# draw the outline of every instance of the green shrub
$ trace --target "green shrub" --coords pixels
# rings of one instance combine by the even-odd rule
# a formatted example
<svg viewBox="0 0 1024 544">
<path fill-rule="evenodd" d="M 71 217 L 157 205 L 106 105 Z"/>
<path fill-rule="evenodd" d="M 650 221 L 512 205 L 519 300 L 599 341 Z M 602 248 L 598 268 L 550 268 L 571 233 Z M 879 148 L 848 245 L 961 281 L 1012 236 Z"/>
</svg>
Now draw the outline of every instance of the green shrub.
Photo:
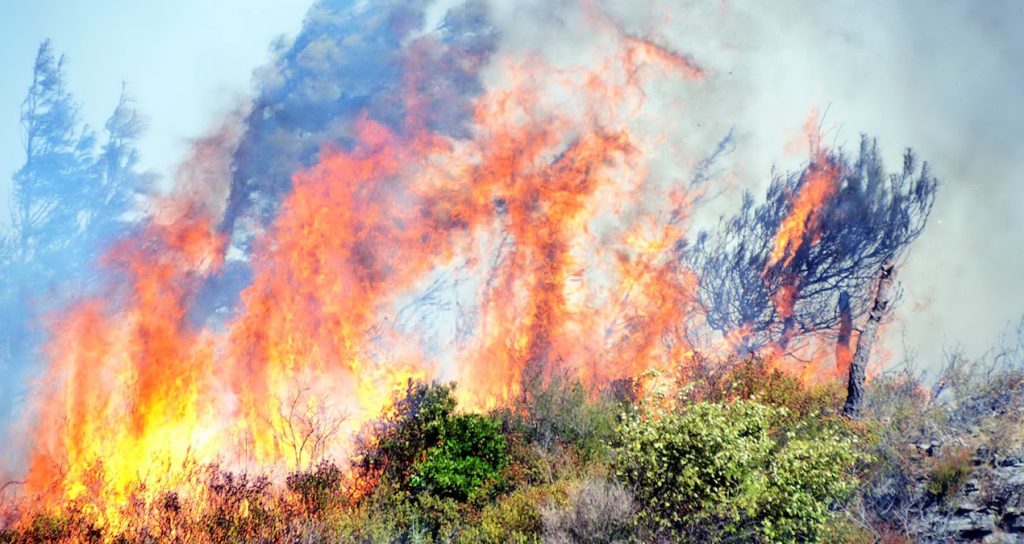
<svg viewBox="0 0 1024 544">
<path fill-rule="evenodd" d="M 410 383 L 405 396 L 395 402 L 391 410 L 373 426 L 368 434 L 363 436 L 356 465 L 360 480 L 406 492 L 413 496 L 428 494 L 438 498 L 464 502 L 495 489 L 507 464 L 506 445 L 500 424 L 491 418 L 477 414 L 455 414 L 454 385 Z"/>
<path fill-rule="evenodd" d="M 479 414 L 450 416 L 444 422 L 438 437 L 439 443 L 426 450 L 424 460 L 415 464 L 409 485 L 414 492 L 431 494 L 438 497 L 464 501 L 474 498 L 478 493 L 496 484 L 506 464 L 506 444 L 497 422 Z"/>
<path fill-rule="evenodd" d="M 456 404 L 453 384 L 423 384 L 410 381 L 404 396 L 395 400 L 391 408 L 359 438 L 355 467 L 359 480 L 373 487 L 383 482 L 388 482 L 404 489 L 413 473 L 414 464 L 422 460 L 427 450 L 440 444 L 445 424 L 454 412 Z"/>
<path fill-rule="evenodd" d="M 540 541 L 542 526 L 541 507 L 545 505 L 562 505 L 567 501 L 566 482 L 560 482 L 555 484 L 528 486 L 516 490 L 483 508 L 478 522 L 464 527 L 459 535 L 458 542 L 468 544 L 472 543 L 499 544 L 522 544 Z"/>
<path fill-rule="evenodd" d="M 380 542 L 384 543 L 410 541 L 409 536 L 418 523 L 418 507 L 407 493 L 382 483 L 359 502 L 341 511 L 333 520 L 335 539 L 330 541 L 343 542 Z"/>
<path fill-rule="evenodd" d="M 673 411 L 629 417 L 622 427 L 614 464 L 615 475 L 635 492 L 642 529 L 659 538 L 715 541 L 729 538 L 747 541 L 782 542 L 820 540 L 832 516 L 831 507 L 848 496 L 857 484 L 851 470 L 857 458 L 851 439 L 837 426 L 828 429 L 816 428 L 813 438 L 806 437 L 804 424 L 787 422 L 789 410 L 752 401 L 740 401 L 730 404 L 698 403 Z"/>
</svg>

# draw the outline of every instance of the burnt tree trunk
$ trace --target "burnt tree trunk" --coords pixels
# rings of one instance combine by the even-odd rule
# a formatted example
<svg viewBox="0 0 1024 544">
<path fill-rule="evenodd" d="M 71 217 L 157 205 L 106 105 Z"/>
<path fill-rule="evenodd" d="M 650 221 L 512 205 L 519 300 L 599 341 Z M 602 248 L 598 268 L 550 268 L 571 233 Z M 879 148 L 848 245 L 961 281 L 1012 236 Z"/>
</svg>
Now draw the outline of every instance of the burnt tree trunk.
<svg viewBox="0 0 1024 544">
<path fill-rule="evenodd" d="M 848 384 L 848 394 L 843 409 L 844 416 L 855 419 L 859 417 L 863 402 L 866 368 L 870 353 L 881 321 L 888 313 L 892 299 L 892 287 L 895 271 L 893 262 L 886 260 L 880 269 L 878 285 L 873 305 L 866 324 L 859 334 L 856 351 L 850 365 Z"/>
<path fill-rule="evenodd" d="M 852 356 L 851 344 L 853 327 L 851 304 L 849 292 L 841 291 L 838 304 L 839 324 L 839 328 L 837 336 L 835 354 L 837 375 L 848 374 Z"/>
</svg>

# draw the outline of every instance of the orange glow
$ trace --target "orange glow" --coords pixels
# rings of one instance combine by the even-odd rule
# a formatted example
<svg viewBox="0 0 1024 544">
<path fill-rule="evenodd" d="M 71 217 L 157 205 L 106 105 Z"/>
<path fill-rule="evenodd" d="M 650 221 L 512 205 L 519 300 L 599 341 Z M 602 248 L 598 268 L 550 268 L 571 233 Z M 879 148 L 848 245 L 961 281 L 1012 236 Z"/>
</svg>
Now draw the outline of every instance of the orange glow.
<svg viewBox="0 0 1024 544">
<path fill-rule="evenodd" d="M 794 260 L 801 251 L 807 251 L 820 241 L 819 214 L 839 189 L 841 171 L 821 145 L 817 111 L 812 111 L 803 125 L 802 135 L 809 146 L 812 159 L 803 172 L 799 187 L 794 194 L 789 194 L 789 210 L 777 228 L 763 273 L 766 280 L 770 275 L 773 280 L 781 280 L 772 293 L 771 300 L 784 325 L 780 339 L 770 348 L 776 360 L 782 360 L 781 356 L 792 348 L 788 345 L 796 332 L 793 326 L 795 306 L 801 295 L 801 271 L 790 269 Z M 798 374 L 805 379 L 810 379 L 814 376 L 834 376 L 844 365 L 843 358 L 847 355 L 840 347 L 836 354 L 836 362 L 831 372 L 823 372 L 820 363 L 822 356 L 819 342 L 813 338 L 809 345 L 801 347 L 804 352 L 809 351 L 813 354 L 795 358 L 812 362 L 803 364 Z M 796 147 L 792 141 L 787 147 Z M 796 355 L 789 353 L 791 359 Z"/>
</svg>

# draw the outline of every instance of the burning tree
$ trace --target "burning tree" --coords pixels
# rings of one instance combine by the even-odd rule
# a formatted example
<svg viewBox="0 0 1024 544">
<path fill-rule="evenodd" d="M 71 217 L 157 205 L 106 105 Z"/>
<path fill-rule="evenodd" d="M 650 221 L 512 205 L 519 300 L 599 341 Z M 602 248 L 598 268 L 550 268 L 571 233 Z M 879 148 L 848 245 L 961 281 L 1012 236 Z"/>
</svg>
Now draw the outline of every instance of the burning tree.
<svg viewBox="0 0 1024 544">
<path fill-rule="evenodd" d="M 911 150 L 905 152 L 901 171 L 886 175 L 875 140 L 863 136 L 856 159 L 839 152 L 814 149 L 810 163 L 801 171 L 773 177 L 764 202 L 757 205 L 751 192 L 745 193 L 739 214 L 721 221 L 714 232 L 701 232 L 690 258 L 700 280 L 698 295 L 710 327 L 736 340 L 738 350 L 752 352 L 773 344 L 785 352 L 794 341 L 811 333 L 832 332 L 838 337 L 837 361 L 841 371 L 849 362 L 849 343 L 853 325 L 872 308 L 874 297 L 872 287 L 884 262 L 896 262 L 923 230 L 934 201 L 937 183 L 926 164 L 919 164 Z"/>
<path fill-rule="evenodd" d="M 437 41 L 416 40 L 415 36 L 422 26 L 428 2 L 382 1 L 356 5 L 338 0 L 319 0 L 312 9 L 301 32 L 292 43 L 276 42 L 274 62 L 258 72 L 261 90 L 245 122 L 246 131 L 234 155 L 233 181 L 222 226 L 238 245 L 249 251 L 257 233 L 271 224 L 291 186 L 294 171 L 318 163 L 322 147 L 349 148 L 355 141 L 353 121 L 366 114 L 398 132 L 415 131 L 426 127 L 451 136 L 466 137 L 473 99 L 483 90 L 475 72 L 489 59 L 495 48 L 496 32 L 488 23 L 486 3 L 473 0 L 452 8 L 438 29 Z M 412 82 L 429 82 L 430 92 L 424 90 L 419 96 L 423 103 L 410 104 L 402 94 Z M 408 117 L 424 117 L 409 127 Z M 409 42 L 414 58 L 402 47 Z"/>
<path fill-rule="evenodd" d="M 422 15 L 393 1 L 394 10 L 365 8 L 390 38 L 366 41 L 366 58 L 358 54 L 348 19 L 318 10 L 310 20 L 330 40 L 301 36 L 279 62 L 280 82 L 266 81 L 233 157 L 232 189 L 221 217 L 183 186 L 105 259 L 113 282 L 105 295 L 88 297 L 56 320 L 48 348 L 50 385 L 39 389 L 39 429 L 32 440 L 26 489 L 50 508 L 96 497 L 97 518 L 115 526 L 132 518 L 122 510 L 144 468 L 218 459 L 309 469 L 319 460 L 344 451 L 328 446 L 379 419 L 379 429 L 358 460 L 363 482 L 395 481 L 410 492 L 463 501 L 495 483 L 505 464 L 497 424 L 488 419 L 455 413 L 451 391 L 407 388 L 408 398 L 389 410 L 388 394 L 404 383 L 450 375 L 468 386 L 459 400 L 472 409 L 491 409 L 521 397 L 532 402 L 534 418 L 553 402 L 524 392 L 534 374 L 549 382 L 564 373 L 593 391 L 691 357 L 690 327 L 699 300 L 712 327 L 727 334 L 740 333 L 747 350 L 773 343 L 784 348 L 796 337 L 836 327 L 848 345 L 854 319 L 865 314 L 871 281 L 880 263 L 896 258 L 925 226 L 936 183 L 908 154 L 903 173 L 886 178 L 873 143 L 865 140 L 857 160 L 818 151 L 804 172 L 777 178 L 762 206 L 747 194 L 740 214 L 697 242 L 691 263 L 682 261 L 685 218 L 699 196 L 669 184 L 652 164 L 663 144 L 633 126 L 646 77 L 703 78 L 686 57 L 615 30 L 621 41 L 595 69 L 567 70 L 533 61 L 507 68 L 509 80 L 482 93 L 475 75 L 490 53 L 488 31 L 470 11 L 457 11 L 441 30 L 419 39 Z M 468 279 L 473 321 L 469 338 L 431 352 L 411 332 L 380 325 L 401 322 L 403 303 L 431 281 L 454 270 Z M 98 167 L 90 149 L 80 183 L 49 184 L 51 190 L 79 191 L 59 205 L 129 202 L 107 192 L 134 163 L 128 144 L 139 129 L 135 115 L 120 106 L 109 124 L 111 143 Z M 209 286 L 227 260 L 250 274 L 229 283 L 239 300 L 223 320 L 207 320 Z M 542 446 L 554 450 L 561 436 L 594 434 L 585 428 L 539 420 L 533 430 Z M 301 375 L 345 411 L 345 420 L 303 390 L 282 399 L 282 385 Z M 108 215 L 79 207 L 59 241 L 89 247 L 77 231 Z M 188 471 L 177 469 L 144 481 L 151 490 L 184 482 Z M 363 89 L 346 83 L 364 74 L 367 63 L 388 69 Z M 727 150 L 727 137 L 693 176 L 693 186 L 708 180 L 712 160 Z M 45 179 L 27 164 L 19 189 Z M 455 96 L 467 107 L 439 110 Z M 463 67 L 466 74 L 442 72 L 448 64 Z"/>
</svg>

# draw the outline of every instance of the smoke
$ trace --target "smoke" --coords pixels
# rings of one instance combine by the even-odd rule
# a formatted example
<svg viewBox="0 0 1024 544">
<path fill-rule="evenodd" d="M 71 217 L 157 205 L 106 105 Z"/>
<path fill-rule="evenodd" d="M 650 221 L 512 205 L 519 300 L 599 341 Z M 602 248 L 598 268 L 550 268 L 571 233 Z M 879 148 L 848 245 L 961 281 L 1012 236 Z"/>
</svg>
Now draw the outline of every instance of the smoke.
<svg viewBox="0 0 1024 544">
<path fill-rule="evenodd" d="M 293 172 L 314 163 L 324 147 L 347 148 L 353 143 L 353 122 L 364 116 L 375 119 L 401 135 L 412 114 L 429 129 L 454 137 L 464 137 L 471 101 L 482 90 L 476 73 L 488 60 L 498 37 L 487 22 L 485 5 L 474 0 L 448 10 L 438 28 L 425 28 L 428 1 L 355 2 L 348 0 L 321 0 L 311 8 L 301 32 L 290 42 L 276 43 L 276 60 L 255 73 L 259 95 L 246 121 L 246 132 L 234 156 L 234 177 L 222 227 L 246 251 L 254 233 L 267 226 L 275 216 L 280 199 L 289 192 Z M 420 99 L 413 104 L 402 98 L 411 92 Z"/>
<path fill-rule="evenodd" d="M 735 126 L 735 152 L 728 156 L 724 182 L 764 195 L 772 169 L 789 170 L 807 158 L 806 152 L 787 150 L 784 142 L 802 142 L 801 124 L 811 110 L 820 111 L 824 143 L 855 152 L 862 133 L 878 138 L 887 167 L 898 167 L 903 149 L 910 146 L 942 182 L 931 220 L 899 272 L 905 296 L 884 339 L 895 364 L 909 348 L 921 368 L 938 368 L 944 347 L 957 343 L 976 356 L 991 347 L 1009 322 L 1016 322 L 1024 309 L 1024 293 L 1018 288 L 1024 257 L 1014 249 L 1024 245 L 1024 218 L 1015 210 L 1024 197 L 1020 179 L 1024 161 L 1018 151 L 1024 147 L 1024 99 L 1017 90 L 1024 85 L 1024 36 L 1015 30 L 1024 22 L 1024 7 L 1008 1 L 977 4 L 954 1 L 869 2 L 847 1 L 811 5 L 796 1 L 758 2 L 725 0 L 715 3 L 653 2 L 643 10 L 622 2 L 596 2 L 627 31 L 688 54 L 707 70 L 699 87 L 650 89 L 651 109 L 669 117 L 672 126 L 661 125 L 668 140 L 692 143 L 700 149 Z M 516 50 L 540 43 L 546 55 L 559 58 L 583 58 L 606 36 L 570 7 L 576 3 L 503 3 L 495 8 L 495 22 L 504 37 L 501 48 Z M 705 226 L 738 208 L 741 191 L 731 190 L 697 210 L 694 226 Z"/>
</svg>

